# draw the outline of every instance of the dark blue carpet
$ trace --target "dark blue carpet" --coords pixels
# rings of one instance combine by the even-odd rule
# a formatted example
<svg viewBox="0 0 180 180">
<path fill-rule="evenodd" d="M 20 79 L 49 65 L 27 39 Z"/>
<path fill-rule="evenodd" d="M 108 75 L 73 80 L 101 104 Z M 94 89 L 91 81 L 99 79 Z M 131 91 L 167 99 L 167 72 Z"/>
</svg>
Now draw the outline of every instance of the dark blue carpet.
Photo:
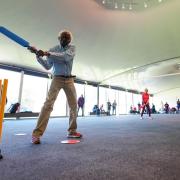
<svg viewBox="0 0 180 180">
<path fill-rule="evenodd" d="M 66 139 L 66 130 L 68 126 L 68 118 L 55 118 L 50 120 L 48 127 L 42 139 L 42 145 L 33 145 L 30 143 L 32 130 L 36 124 L 36 120 L 4 121 L 3 138 L 1 147 L 4 158 L 0 163 L 0 180 L 76 180 L 180 180 L 180 115 L 155 115 L 153 120 L 147 119 L 140 120 L 139 116 L 135 116 L 103 117 L 92 117 L 78 118 L 78 130 L 84 134 L 84 138 L 82 139 L 81 143 L 73 145 L 62 144 L 59 142 Z M 22 136 L 15 136 L 16 133 L 25 133 L 28 135 Z"/>
</svg>

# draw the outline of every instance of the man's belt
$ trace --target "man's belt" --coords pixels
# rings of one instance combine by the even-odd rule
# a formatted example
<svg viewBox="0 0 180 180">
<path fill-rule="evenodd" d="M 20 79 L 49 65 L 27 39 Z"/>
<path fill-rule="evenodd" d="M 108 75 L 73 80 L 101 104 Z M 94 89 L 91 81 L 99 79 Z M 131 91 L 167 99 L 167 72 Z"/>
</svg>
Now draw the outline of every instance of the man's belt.
<svg viewBox="0 0 180 180">
<path fill-rule="evenodd" d="M 73 75 L 68 76 L 60 75 L 54 75 L 54 77 L 58 77 L 67 78 L 75 78 L 77 76 Z"/>
</svg>

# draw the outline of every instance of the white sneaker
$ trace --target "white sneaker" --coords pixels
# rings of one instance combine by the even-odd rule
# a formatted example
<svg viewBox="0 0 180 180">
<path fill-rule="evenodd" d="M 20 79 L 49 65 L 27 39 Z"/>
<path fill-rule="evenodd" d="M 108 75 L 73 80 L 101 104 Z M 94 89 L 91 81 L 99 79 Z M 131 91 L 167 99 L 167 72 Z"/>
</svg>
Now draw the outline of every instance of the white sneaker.
<svg viewBox="0 0 180 180">
<path fill-rule="evenodd" d="M 143 117 L 140 117 L 140 119 L 143 119 Z"/>
<path fill-rule="evenodd" d="M 150 115 L 149 118 L 149 119 L 153 119 Z"/>
</svg>

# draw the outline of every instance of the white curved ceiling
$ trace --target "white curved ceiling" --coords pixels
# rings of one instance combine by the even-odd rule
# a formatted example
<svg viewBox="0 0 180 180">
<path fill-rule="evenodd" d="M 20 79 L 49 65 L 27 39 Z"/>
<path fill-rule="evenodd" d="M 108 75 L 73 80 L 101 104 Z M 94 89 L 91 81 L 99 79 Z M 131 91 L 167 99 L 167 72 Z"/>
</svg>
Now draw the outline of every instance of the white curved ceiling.
<svg viewBox="0 0 180 180">
<path fill-rule="evenodd" d="M 81 79 L 99 82 L 103 84 L 113 85 L 136 90 L 142 91 L 145 87 L 149 88 L 151 93 L 156 93 L 168 89 L 180 87 L 180 83 L 179 79 L 180 75 L 180 44 L 180 25 L 179 21 L 180 17 L 180 0 L 169 0 L 163 1 L 157 5 L 139 11 L 121 10 L 110 10 L 105 8 L 94 0 L 30 0 L 26 1 L 18 0 L 14 1 L 10 0 L 0 0 L 0 25 L 6 27 L 24 38 L 30 42 L 30 44 L 46 50 L 58 43 L 57 38 L 58 32 L 63 29 L 68 29 L 72 31 L 74 36 L 74 43 L 77 48 L 77 54 L 74 61 L 73 74 L 75 74 Z M 44 69 L 36 62 L 35 57 L 24 48 L 13 42 L 0 34 L 0 62 L 26 66 L 37 69 L 42 70 Z"/>
</svg>

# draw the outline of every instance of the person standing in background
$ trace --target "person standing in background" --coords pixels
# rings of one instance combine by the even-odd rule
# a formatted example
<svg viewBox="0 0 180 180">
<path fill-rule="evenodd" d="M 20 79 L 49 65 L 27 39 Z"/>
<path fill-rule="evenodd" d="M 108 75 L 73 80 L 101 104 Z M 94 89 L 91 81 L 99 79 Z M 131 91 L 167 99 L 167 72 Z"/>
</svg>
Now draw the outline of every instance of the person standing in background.
<svg viewBox="0 0 180 180">
<path fill-rule="evenodd" d="M 112 106 L 113 113 L 111 114 L 116 115 L 116 108 L 117 104 L 115 99 L 112 105 Z"/>
<path fill-rule="evenodd" d="M 177 103 L 177 110 L 179 114 L 180 106 L 180 100 L 178 98 Z"/>
<path fill-rule="evenodd" d="M 107 112 L 109 116 L 111 113 L 111 106 L 112 106 L 110 101 L 108 99 L 107 106 Z"/>
<path fill-rule="evenodd" d="M 85 101 L 83 95 L 81 95 L 78 99 L 78 110 L 77 115 L 79 112 L 80 107 L 81 108 L 82 114 L 83 117 L 84 115 L 84 105 Z"/>
<path fill-rule="evenodd" d="M 165 113 L 168 114 L 169 112 L 169 104 L 166 102 L 164 106 L 165 108 Z"/>
</svg>

